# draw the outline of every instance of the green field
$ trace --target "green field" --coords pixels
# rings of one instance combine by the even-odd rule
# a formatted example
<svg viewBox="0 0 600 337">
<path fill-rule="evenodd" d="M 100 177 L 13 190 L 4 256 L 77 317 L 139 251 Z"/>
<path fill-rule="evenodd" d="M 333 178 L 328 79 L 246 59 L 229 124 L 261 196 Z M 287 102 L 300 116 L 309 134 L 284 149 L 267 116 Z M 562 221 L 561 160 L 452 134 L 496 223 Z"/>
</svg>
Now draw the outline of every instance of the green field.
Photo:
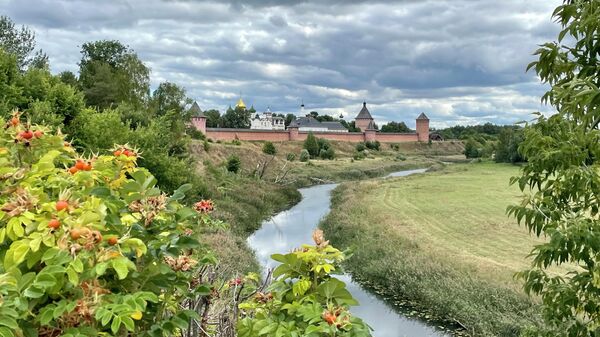
<svg viewBox="0 0 600 337">
<path fill-rule="evenodd" d="M 349 261 L 348 267 L 354 275 L 386 296 L 402 302 L 407 301 L 435 316 L 458 322 L 476 335 L 497 336 L 517 336 L 525 326 L 540 324 L 539 307 L 522 293 L 519 283 L 513 277 L 515 272 L 525 269 L 529 263 L 526 256 L 538 241 L 505 214 L 506 206 L 519 201 L 520 191 L 514 186 L 509 186 L 510 177 L 520 174 L 517 166 L 487 163 L 451 165 L 439 171 L 410 177 L 364 182 L 360 184 L 344 184 L 334 192 L 332 213 L 321 223 L 329 238 L 340 247 L 353 247 L 354 255 Z"/>
<path fill-rule="evenodd" d="M 509 186 L 509 179 L 519 173 L 517 167 L 497 164 L 461 165 L 447 169 L 443 172 L 432 173 L 378 184 L 370 195 L 371 201 L 370 211 L 381 215 L 380 222 L 384 224 L 397 235 L 407 238 L 419 244 L 420 248 L 436 256 L 463 264 L 476 269 L 479 275 L 512 283 L 512 274 L 527 267 L 530 262 L 525 258 L 535 243 L 540 241 L 531 237 L 524 228 L 517 226 L 515 220 L 508 218 L 505 211 L 507 205 L 517 203 L 521 194 L 516 186 Z"/>
</svg>

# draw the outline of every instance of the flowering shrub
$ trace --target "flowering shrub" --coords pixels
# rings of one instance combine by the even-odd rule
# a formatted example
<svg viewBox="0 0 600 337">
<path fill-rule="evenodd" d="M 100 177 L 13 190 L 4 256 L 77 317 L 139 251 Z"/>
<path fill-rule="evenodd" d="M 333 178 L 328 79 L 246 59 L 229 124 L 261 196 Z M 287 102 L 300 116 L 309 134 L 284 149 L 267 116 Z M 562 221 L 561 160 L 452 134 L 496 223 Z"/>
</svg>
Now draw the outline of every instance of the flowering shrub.
<svg viewBox="0 0 600 337">
<path fill-rule="evenodd" d="M 0 336 L 151 336 L 176 335 L 198 316 L 194 311 L 181 310 L 179 304 L 187 298 L 210 293 L 211 287 L 195 276 L 198 269 L 213 261 L 209 255 L 201 256 L 198 241 L 190 236 L 195 225 L 212 210 L 212 203 L 206 200 L 197 211 L 179 203 L 190 186 L 185 185 L 168 197 L 155 186 L 156 180 L 149 172 L 136 166 L 137 154 L 125 146 L 117 147 L 112 155 L 84 158 L 78 155 L 60 133 L 54 135 L 47 127 L 25 124 L 16 112 L 0 131 Z"/>
<path fill-rule="evenodd" d="M 266 292 L 257 292 L 253 298 L 241 304 L 240 308 L 245 316 L 238 321 L 238 333 L 240 337 L 271 336 L 307 336 L 312 337 L 329 336 L 348 337 L 355 336 L 370 337 L 370 328 L 360 319 L 352 316 L 348 310 L 349 306 L 358 304 L 351 295 L 343 282 L 330 275 L 344 258 L 343 253 L 330 245 L 323 237 L 322 231 L 318 230 L 312 235 L 316 246 L 304 245 L 300 249 L 286 255 L 276 254 L 271 257 L 281 263 L 273 272 L 274 281 Z"/>
</svg>

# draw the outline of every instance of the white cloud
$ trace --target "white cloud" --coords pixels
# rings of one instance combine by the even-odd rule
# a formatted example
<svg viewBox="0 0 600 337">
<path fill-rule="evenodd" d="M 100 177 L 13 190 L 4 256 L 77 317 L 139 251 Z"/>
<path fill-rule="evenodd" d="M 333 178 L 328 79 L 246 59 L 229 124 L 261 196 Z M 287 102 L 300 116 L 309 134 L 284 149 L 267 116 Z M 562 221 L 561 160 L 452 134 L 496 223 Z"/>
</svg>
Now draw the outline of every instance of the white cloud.
<svg viewBox="0 0 600 337">
<path fill-rule="evenodd" d="M 544 90 L 535 76 L 524 72 L 525 67 L 534 57 L 530 54 L 539 44 L 554 38 L 559 28 L 549 18 L 553 9 L 561 0 L 514 0 L 492 1 L 452 0 L 400 1 L 280 0 L 214 2 L 200 1 L 119 0 L 110 2 L 85 0 L 1 0 L 0 9 L 18 23 L 28 25 L 36 31 L 39 45 L 49 54 L 53 72 L 77 69 L 80 47 L 84 42 L 102 39 L 117 39 L 132 47 L 151 68 L 153 85 L 169 80 L 187 87 L 190 96 L 200 102 L 203 108 L 226 109 L 242 91 L 247 102 L 260 110 L 270 106 L 275 111 L 297 111 L 300 99 L 320 112 L 354 117 L 365 98 L 379 123 L 392 120 L 404 120 L 411 126 L 419 112 L 425 112 L 436 126 L 485 122 L 508 123 L 529 118 L 529 113 L 539 110 L 549 112 L 549 108 L 540 105 L 539 98 Z"/>
</svg>

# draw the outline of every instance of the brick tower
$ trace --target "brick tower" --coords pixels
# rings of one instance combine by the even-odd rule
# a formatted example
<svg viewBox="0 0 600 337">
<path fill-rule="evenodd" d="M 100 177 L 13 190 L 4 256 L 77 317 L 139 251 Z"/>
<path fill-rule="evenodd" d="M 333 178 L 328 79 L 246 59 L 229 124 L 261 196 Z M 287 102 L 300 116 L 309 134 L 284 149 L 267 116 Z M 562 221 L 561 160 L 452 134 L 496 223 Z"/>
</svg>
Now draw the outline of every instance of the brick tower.
<svg viewBox="0 0 600 337">
<path fill-rule="evenodd" d="M 366 102 L 363 102 L 363 106 L 359 113 L 356 117 L 355 119 L 355 123 L 356 127 L 360 128 L 362 132 L 365 132 L 368 128 L 372 121 L 373 122 L 375 121 L 374 120 L 366 106 Z"/>
<path fill-rule="evenodd" d="M 418 141 L 423 142 L 428 142 L 429 140 L 429 118 L 423 113 L 422 113 L 417 117 L 416 122 L 416 130 L 418 138 Z"/>
</svg>

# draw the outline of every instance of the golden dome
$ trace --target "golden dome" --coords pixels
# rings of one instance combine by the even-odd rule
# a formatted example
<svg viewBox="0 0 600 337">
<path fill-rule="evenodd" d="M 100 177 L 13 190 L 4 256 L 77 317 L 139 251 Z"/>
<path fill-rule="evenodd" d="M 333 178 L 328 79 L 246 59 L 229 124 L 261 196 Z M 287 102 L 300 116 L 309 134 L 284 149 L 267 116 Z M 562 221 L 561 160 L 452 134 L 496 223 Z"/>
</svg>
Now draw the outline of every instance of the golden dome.
<svg viewBox="0 0 600 337">
<path fill-rule="evenodd" d="M 241 97 L 240 97 L 238 101 L 237 100 L 236 108 L 241 108 L 246 109 L 246 106 L 244 102 Z"/>
</svg>

